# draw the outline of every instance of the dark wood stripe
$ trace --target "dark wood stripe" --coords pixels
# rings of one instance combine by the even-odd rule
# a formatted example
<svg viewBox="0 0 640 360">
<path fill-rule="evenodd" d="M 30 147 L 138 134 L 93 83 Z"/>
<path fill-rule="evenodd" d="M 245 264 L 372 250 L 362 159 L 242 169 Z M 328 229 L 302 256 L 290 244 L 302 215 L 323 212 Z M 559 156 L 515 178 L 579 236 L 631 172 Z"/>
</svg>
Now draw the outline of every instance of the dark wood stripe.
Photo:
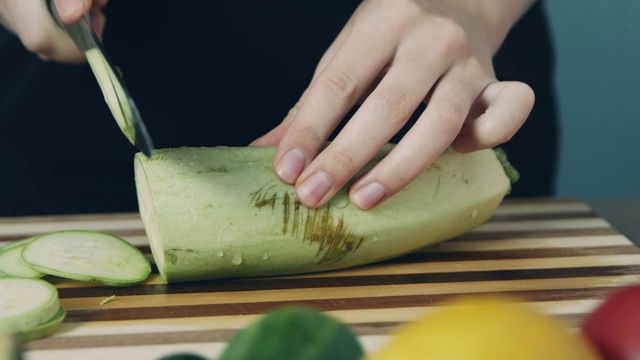
<svg viewBox="0 0 640 360">
<path fill-rule="evenodd" d="M 388 285 L 427 284 L 486 281 L 525 280 L 540 279 L 575 278 L 610 276 L 635 275 L 640 273 L 640 264 L 629 266 L 612 266 L 536 269 L 480 271 L 437 273 L 399 274 L 308 278 L 267 278 L 229 279 L 205 281 L 190 283 L 161 284 L 145 285 L 130 287 L 106 287 L 102 286 L 58 289 L 60 298 L 105 297 L 113 295 L 120 296 L 137 296 L 167 294 L 182 294 L 215 293 L 257 291 L 324 288 L 329 287 L 354 287 Z"/>
<path fill-rule="evenodd" d="M 146 319 L 181 318 L 186 317 L 255 315 L 264 313 L 286 305 L 299 305 L 313 307 L 324 311 L 347 310 L 366 310 L 409 307 L 423 307 L 436 305 L 447 299 L 451 298 L 452 294 L 429 294 L 424 295 L 389 296 L 352 298 L 345 298 L 310 300 L 285 301 L 244 302 L 217 304 L 181 305 L 135 308 L 113 308 L 68 310 L 65 322 L 108 321 Z M 596 288 L 536 290 L 528 291 L 506 291 L 500 293 L 517 296 L 527 301 L 536 302 L 566 300 L 581 300 L 602 298 L 616 287 L 598 287 Z M 488 292 L 477 295 L 496 294 Z"/>
</svg>

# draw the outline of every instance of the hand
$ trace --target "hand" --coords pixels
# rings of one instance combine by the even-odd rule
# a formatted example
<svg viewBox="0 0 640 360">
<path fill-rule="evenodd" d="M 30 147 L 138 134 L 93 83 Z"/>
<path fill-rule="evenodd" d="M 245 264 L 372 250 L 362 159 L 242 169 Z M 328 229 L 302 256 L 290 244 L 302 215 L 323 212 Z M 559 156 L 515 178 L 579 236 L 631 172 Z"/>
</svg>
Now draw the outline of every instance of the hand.
<svg viewBox="0 0 640 360">
<path fill-rule="evenodd" d="M 76 46 L 71 39 L 56 23 L 48 9 L 47 0 L 0 0 L 0 23 L 6 28 L 17 35 L 28 50 L 35 53 L 43 59 L 71 63 L 79 63 L 86 62 L 85 56 Z M 78 21 L 85 12 L 91 12 L 93 26 L 98 36 L 102 37 L 105 24 L 105 18 L 101 10 L 106 4 L 108 0 L 56 0 L 56 7 L 62 20 L 66 23 L 70 24 Z"/>
<path fill-rule="evenodd" d="M 531 4 L 533 0 L 364 0 L 319 62 L 311 82 L 299 101 L 279 126 L 255 141 L 251 145 L 278 145 L 274 161 L 275 172 L 283 182 L 295 184 L 298 198 L 306 207 L 319 207 L 328 202 L 406 123 L 422 102 L 428 105 L 417 121 L 387 157 L 353 183 L 350 188 L 350 199 L 359 208 L 368 209 L 376 206 L 406 186 L 422 172 L 450 145 L 460 153 L 493 147 L 509 140 L 525 121 L 533 106 L 534 96 L 532 89 L 524 83 L 496 81 L 491 60 L 510 28 Z M 361 100 L 363 104 L 326 148 L 326 141 L 348 112 Z"/>
</svg>

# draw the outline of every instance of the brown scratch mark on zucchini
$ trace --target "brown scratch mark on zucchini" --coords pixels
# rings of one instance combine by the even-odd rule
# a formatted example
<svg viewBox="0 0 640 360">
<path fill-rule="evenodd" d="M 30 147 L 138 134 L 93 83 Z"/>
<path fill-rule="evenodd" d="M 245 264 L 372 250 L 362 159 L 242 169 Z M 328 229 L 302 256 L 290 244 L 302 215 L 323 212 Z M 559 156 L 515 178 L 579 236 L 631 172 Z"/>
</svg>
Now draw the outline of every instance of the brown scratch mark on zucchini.
<svg viewBox="0 0 640 360">
<path fill-rule="evenodd" d="M 343 215 L 335 216 L 333 208 L 326 206 L 319 209 L 312 209 L 304 207 L 297 198 L 285 190 L 281 195 L 272 190 L 276 185 L 270 186 L 265 185 L 251 194 L 251 205 L 259 209 L 269 206 L 273 211 L 276 206 L 282 206 L 282 234 L 296 237 L 303 228 L 302 240 L 318 248 L 317 254 L 320 263 L 339 261 L 347 255 L 356 251 L 365 239 L 365 237 L 354 234 L 345 223 Z"/>
<path fill-rule="evenodd" d="M 268 183 L 256 191 L 250 194 L 251 198 L 251 203 L 254 207 L 259 208 L 266 206 L 270 206 L 273 210 L 275 207 L 277 199 L 277 195 L 275 192 L 269 195 L 269 190 L 273 189 L 277 185 L 272 185 L 267 187 Z"/>
<path fill-rule="evenodd" d="M 294 211 L 293 209 L 294 214 L 292 230 L 292 235 L 297 235 L 300 227 L 301 218 L 300 217 L 301 208 L 301 204 L 296 198 L 294 202 Z"/>
<path fill-rule="evenodd" d="M 290 213 L 290 198 L 289 194 L 286 190 L 282 201 L 283 207 L 283 231 L 282 229 L 283 234 L 287 234 L 289 221 Z"/>
<path fill-rule="evenodd" d="M 364 240 L 364 236 L 358 236 L 352 233 L 345 224 L 343 216 L 338 217 L 334 217 L 333 210 L 329 207 L 324 207 L 320 209 L 308 209 L 306 223 L 305 222 L 304 240 L 310 243 L 318 246 L 318 255 L 321 263 L 338 261 L 347 255 L 357 250 Z"/>
</svg>

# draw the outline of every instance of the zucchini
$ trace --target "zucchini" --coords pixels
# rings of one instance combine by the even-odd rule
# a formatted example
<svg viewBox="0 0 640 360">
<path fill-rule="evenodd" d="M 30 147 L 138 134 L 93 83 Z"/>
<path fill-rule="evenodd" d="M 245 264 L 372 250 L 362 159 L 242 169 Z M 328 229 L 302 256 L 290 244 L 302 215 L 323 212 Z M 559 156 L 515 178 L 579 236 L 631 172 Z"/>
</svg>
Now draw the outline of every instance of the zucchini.
<svg viewBox="0 0 640 360">
<path fill-rule="evenodd" d="M 165 283 L 219 278 L 264 276 L 323 271 L 346 268 L 379 261 L 405 254 L 468 232 L 488 220 L 512 186 L 504 167 L 512 168 L 504 158 L 500 160 L 492 149 L 463 154 L 448 149 L 423 173 L 404 189 L 381 205 L 371 210 L 361 210 L 349 203 L 347 185 L 326 205 L 317 209 L 306 208 L 297 201 L 293 186 L 282 183 L 273 173 L 272 162 L 276 147 L 225 147 L 197 148 L 157 149 L 151 158 L 138 153 L 134 160 L 135 178 L 140 213 L 160 275 Z M 362 171 L 380 161 L 394 146 L 388 143 Z"/>
<path fill-rule="evenodd" d="M 131 286 L 142 282 L 147 279 L 151 271 L 149 261 L 141 251 L 123 239 L 109 234 L 94 231 L 80 230 L 65 230 L 40 235 L 27 244 L 22 250 L 21 256 L 24 262 L 34 269 L 46 274 L 83 281 L 94 282 L 100 282 L 106 285 L 117 286 Z"/>
<path fill-rule="evenodd" d="M 22 260 L 21 255 L 22 249 L 35 238 L 32 237 L 11 243 L 0 248 L 0 277 L 6 276 L 7 277 L 36 278 L 44 277 L 44 273 L 37 271 L 32 268 Z"/>
</svg>

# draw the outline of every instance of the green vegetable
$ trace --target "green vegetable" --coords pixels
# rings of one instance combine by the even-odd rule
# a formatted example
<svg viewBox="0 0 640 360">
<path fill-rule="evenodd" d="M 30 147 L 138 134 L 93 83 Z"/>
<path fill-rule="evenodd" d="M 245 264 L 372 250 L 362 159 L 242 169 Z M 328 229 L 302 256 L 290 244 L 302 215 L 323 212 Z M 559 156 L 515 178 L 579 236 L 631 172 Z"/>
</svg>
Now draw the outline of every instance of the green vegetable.
<svg viewBox="0 0 640 360">
<path fill-rule="evenodd" d="M 177 354 L 172 354 L 164 356 L 158 359 L 159 360 L 207 360 L 206 358 L 200 355 L 191 353 L 175 353 Z"/>
<path fill-rule="evenodd" d="M 23 331 L 18 334 L 18 337 L 21 342 L 26 342 L 43 338 L 47 337 L 53 334 L 60 326 L 66 316 L 66 312 L 61 305 L 58 310 L 52 318 L 32 328 Z"/>
<path fill-rule="evenodd" d="M 273 173 L 272 162 L 276 147 L 216 147 L 212 148 L 181 148 L 156 150 L 150 159 L 138 153 L 134 162 L 140 212 L 159 272 L 164 282 L 172 282 L 234 277 L 261 276 L 322 271 L 352 267 L 398 256 L 457 236 L 473 229 L 488 220 L 512 186 L 494 150 L 484 150 L 462 155 L 448 149 L 423 173 L 403 190 L 375 209 L 363 211 L 350 204 L 346 186 L 325 206 L 318 209 L 308 209 L 297 201 L 294 188 L 279 181 Z M 394 146 L 389 143 L 370 163 L 367 168 L 381 160 Z"/>
<path fill-rule="evenodd" d="M 104 305 L 115 300 L 115 296 L 117 295 L 111 295 L 111 296 L 104 298 L 100 303 L 100 305 Z"/>
<path fill-rule="evenodd" d="M 68 230 L 49 233 L 36 237 L 22 249 L 22 259 L 31 267 L 38 271 L 48 274 L 83 281 L 99 282 L 114 286 L 128 286 L 140 283 L 147 279 L 151 271 L 149 261 L 142 252 L 123 239 L 107 234 L 93 231 L 75 230 Z"/>
<path fill-rule="evenodd" d="M 363 355 L 363 350 L 357 339 L 348 326 L 320 311 L 310 308 L 298 306 L 285 306 L 268 313 L 239 332 L 231 339 L 219 360 L 260 360 L 285 359 L 308 360 L 351 360 L 360 359 Z"/>
<path fill-rule="evenodd" d="M 37 271 L 32 268 L 21 259 L 21 250 L 34 239 L 32 238 L 22 240 L 13 242 L 0 248 L 0 277 L 6 276 L 8 277 L 39 278 L 45 275 L 41 272 Z"/>
<path fill-rule="evenodd" d="M 65 312 L 59 301 L 57 289 L 49 283 L 40 279 L 12 278 L 0 278 L 0 323 L 2 327 L 2 331 L 16 334 L 21 341 L 28 341 L 47 336 L 57 329 L 64 318 Z"/>
</svg>

